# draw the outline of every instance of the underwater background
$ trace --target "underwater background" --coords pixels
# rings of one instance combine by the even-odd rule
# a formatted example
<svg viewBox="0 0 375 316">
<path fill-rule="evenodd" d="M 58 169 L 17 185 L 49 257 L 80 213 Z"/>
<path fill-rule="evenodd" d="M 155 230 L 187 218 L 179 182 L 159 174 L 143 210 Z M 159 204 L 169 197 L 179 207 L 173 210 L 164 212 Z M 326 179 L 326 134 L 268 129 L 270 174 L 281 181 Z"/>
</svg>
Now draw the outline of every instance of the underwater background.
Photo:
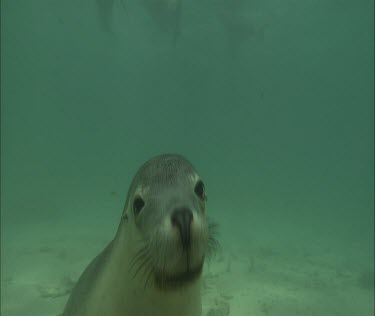
<svg viewBox="0 0 375 316">
<path fill-rule="evenodd" d="M 92 258 L 113 238 L 118 225 L 129 184 L 138 167 L 149 158 L 162 153 L 180 153 L 191 161 L 205 181 L 209 216 L 220 225 L 221 250 L 205 267 L 202 293 L 204 316 L 273 316 L 316 315 L 369 316 L 374 314 L 374 59 L 374 2 L 370 0 L 284 0 L 183 0 L 177 39 L 151 17 L 140 0 L 115 1 L 113 20 L 109 30 L 100 23 L 95 0 L 1 0 L 1 316 L 55 316 L 61 313 L 72 285 Z"/>
</svg>

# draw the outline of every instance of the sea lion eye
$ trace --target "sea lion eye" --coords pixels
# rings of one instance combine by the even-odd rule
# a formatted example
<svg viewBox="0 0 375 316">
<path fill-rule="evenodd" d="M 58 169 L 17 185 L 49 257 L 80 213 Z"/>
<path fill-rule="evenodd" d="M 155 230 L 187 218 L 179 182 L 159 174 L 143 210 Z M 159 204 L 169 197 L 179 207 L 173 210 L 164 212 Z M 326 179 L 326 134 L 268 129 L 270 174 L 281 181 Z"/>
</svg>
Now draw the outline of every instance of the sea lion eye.
<svg viewBox="0 0 375 316">
<path fill-rule="evenodd" d="M 196 184 L 194 190 L 194 191 L 199 198 L 201 199 L 205 199 L 205 191 L 203 182 L 200 179 Z"/>
<path fill-rule="evenodd" d="M 145 204 L 144 200 L 140 197 L 136 197 L 133 202 L 133 210 L 135 215 L 137 216 L 140 212 L 144 206 Z"/>
</svg>

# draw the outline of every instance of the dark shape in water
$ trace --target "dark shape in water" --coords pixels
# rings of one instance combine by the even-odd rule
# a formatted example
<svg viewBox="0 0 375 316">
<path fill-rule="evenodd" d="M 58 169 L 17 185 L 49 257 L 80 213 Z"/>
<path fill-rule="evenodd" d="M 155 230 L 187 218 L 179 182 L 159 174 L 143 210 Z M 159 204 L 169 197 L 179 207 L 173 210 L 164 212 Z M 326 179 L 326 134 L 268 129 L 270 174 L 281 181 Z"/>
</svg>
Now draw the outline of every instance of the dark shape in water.
<svg viewBox="0 0 375 316">
<path fill-rule="evenodd" d="M 165 32 L 169 32 L 173 34 L 173 39 L 175 43 L 180 35 L 181 13 L 181 7 L 182 9 L 181 0 L 143 0 L 142 2 L 145 8 L 149 14 L 161 30 Z"/>
<path fill-rule="evenodd" d="M 101 26 L 103 30 L 108 32 L 112 30 L 112 16 L 113 10 L 114 0 L 96 0 L 98 11 L 99 20 L 101 24 Z"/>
<path fill-rule="evenodd" d="M 142 0 L 142 4 L 145 8 L 148 13 L 157 25 L 162 31 L 172 33 L 174 42 L 176 42 L 180 34 L 181 14 L 181 0 Z M 102 29 L 105 31 L 112 31 L 112 18 L 113 12 L 114 0 L 96 0 L 98 10 L 98 14 Z M 124 0 L 121 0 L 125 10 Z"/>
<path fill-rule="evenodd" d="M 241 43 L 253 37 L 262 41 L 264 38 L 264 29 L 268 26 L 263 19 L 265 17 L 261 15 L 261 19 L 257 16 L 254 11 L 247 7 L 245 2 L 241 0 L 226 0 L 222 2 L 222 7 L 218 14 L 218 17 L 226 30 L 228 38 L 228 42 L 231 49 L 236 50 Z"/>
</svg>

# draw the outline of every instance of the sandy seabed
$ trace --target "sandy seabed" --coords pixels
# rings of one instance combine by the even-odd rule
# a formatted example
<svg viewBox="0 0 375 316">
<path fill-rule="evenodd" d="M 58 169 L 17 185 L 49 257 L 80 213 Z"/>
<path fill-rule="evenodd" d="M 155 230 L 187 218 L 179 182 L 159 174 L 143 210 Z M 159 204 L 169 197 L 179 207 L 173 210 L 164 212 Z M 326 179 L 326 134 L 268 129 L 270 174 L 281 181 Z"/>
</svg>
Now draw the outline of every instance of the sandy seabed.
<svg viewBox="0 0 375 316">
<path fill-rule="evenodd" d="M 310 253 L 303 249 L 282 249 L 269 245 L 245 245 L 222 242 L 221 250 L 205 265 L 202 290 L 204 316 L 298 316 L 370 316 L 374 314 L 374 275 L 372 269 L 362 269 L 344 262 L 341 257 L 328 251 Z M 102 223 L 99 218 L 96 225 L 89 221 L 90 226 L 71 222 L 62 223 L 44 222 L 3 227 L 2 239 L 1 274 L 1 316 L 58 316 L 62 311 L 72 286 L 88 263 L 109 241 L 114 234 L 113 223 Z M 107 232 L 113 229 L 112 235 Z M 98 228 L 103 227 L 98 234 Z"/>
</svg>

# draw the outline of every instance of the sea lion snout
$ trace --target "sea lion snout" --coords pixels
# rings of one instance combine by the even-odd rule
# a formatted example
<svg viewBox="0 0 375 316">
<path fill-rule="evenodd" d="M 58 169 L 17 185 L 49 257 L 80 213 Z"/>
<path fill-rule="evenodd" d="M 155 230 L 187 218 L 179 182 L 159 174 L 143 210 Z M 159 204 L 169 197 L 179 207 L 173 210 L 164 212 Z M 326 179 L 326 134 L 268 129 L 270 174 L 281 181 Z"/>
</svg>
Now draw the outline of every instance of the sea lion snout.
<svg viewBox="0 0 375 316">
<path fill-rule="evenodd" d="M 192 219 L 193 221 L 193 215 L 192 211 L 188 208 L 178 208 L 173 211 L 173 212 L 171 216 L 172 227 L 173 226 L 177 227 L 179 231 L 183 250 L 186 250 L 190 248 L 191 240 L 190 236 L 191 234 L 190 230 Z"/>
</svg>

